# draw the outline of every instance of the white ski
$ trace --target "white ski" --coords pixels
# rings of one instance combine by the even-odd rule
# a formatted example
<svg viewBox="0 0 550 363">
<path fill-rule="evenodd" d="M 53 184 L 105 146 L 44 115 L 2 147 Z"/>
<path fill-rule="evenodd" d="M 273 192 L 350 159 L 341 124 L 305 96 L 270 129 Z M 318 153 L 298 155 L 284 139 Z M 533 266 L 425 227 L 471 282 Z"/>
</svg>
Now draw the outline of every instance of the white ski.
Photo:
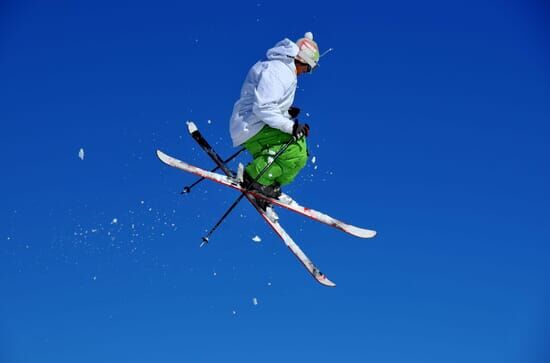
<svg viewBox="0 0 550 363">
<path fill-rule="evenodd" d="M 336 285 L 323 274 L 305 254 L 278 222 L 278 218 L 274 211 L 269 208 L 266 212 L 258 206 L 254 198 L 251 194 L 247 194 L 246 197 L 256 209 L 268 224 L 276 233 L 282 239 L 285 244 L 304 266 L 315 279 L 321 284 L 328 287 L 335 287 Z"/>
<path fill-rule="evenodd" d="M 321 272 L 305 254 L 282 227 L 278 221 L 278 217 L 271 207 L 265 211 L 258 206 L 252 193 L 247 193 L 246 197 L 266 222 L 282 240 L 285 244 L 304 266 L 313 277 L 322 285 L 330 287 L 335 287 L 336 285 Z M 157 150 L 157 154 L 160 160 L 169 165 L 181 169 L 178 163 L 172 163 L 172 160 L 177 160 Z M 203 169 L 195 168 L 201 170 Z M 223 175 L 215 174 L 221 176 Z M 182 162 L 181 163 L 188 165 Z"/>
<path fill-rule="evenodd" d="M 376 231 L 357 227 L 343 222 L 321 212 L 308 208 L 302 206 L 292 199 L 291 197 L 284 193 L 277 199 L 267 197 L 253 191 L 247 192 L 255 197 L 265 199 L 274 205 L 280 206 L 310 218 L 338 229 L 354 236 L 362 238 L 371 238 L 376 236 Z M 172 157 L 157 149 L 157 155 L 161 161 L 168 165 L 181 170 L 186 171 L 243 192 L 246 190 L 240 186 L 238 181 L 223 175 L 202 169 Z"/>
</svg>

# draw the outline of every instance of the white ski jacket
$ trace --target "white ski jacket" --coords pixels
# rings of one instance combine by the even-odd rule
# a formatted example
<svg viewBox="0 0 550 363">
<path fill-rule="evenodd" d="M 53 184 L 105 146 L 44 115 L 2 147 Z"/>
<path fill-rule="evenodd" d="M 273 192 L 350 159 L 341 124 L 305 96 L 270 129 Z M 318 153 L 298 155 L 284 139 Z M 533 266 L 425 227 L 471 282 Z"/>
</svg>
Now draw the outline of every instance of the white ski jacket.
<svg viewBox="0 0 550 363">
<path fill-rule="evenodd" d="M 294 100 L 297 83 L 296 67 L 293 61 L 299 50 L 297 45 L 288 39 L 284 39 L 267 51 L 267 60 L 256 63 L 249 71 L 241 89 L 240 98 L 235 104 L 230 122 L 230 130 L 233 146 L 241 145 L 255 135 L 266 125 L 281 130 L 286 133 L 292 134 L 294 122 L 290 118 L 288 111 Z"/>
</svg>

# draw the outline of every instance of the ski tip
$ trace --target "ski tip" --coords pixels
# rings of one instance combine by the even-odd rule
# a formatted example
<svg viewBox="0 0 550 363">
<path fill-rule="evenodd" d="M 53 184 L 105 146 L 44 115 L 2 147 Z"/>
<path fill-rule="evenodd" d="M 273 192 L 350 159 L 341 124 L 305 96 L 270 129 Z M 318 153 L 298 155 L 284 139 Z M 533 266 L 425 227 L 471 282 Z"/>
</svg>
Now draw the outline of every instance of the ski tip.
<svg viewBox="0 0 550 363">
<path fill-rule="evenodd" d="M 311 264 L 312 269 L 311 274 L 312 272 L 313 277 L 321 284 L 328 287 L 334 287 L 337 285 L 328 279 L 326 275 L 322 273 L 319 269 L 312 265 Z"/>
<path fill-rule="evenodd" d="M 376 231 L 362 228 L 349 225 L 347 225 L 345 229 L 347 232 L 357 237 L 362 238 L 371 238 L 376 237 L 377 233 Z"/>
<path fill-rule="evenodd" d="M 160 161 L 167 165 L 172 166 L 173 166 L 176 164 L 182 163 L 182 162 L 166 154 L 160 150 L 158 150 L 157 149 L 156 154 Z"/>
<path fill-rule="evenodd" d="M 169 156 L 161 151 L 162 150 L 157 149 L 156 152 L 157 157 L 162 161 L 165 162 L 169 159 Z"/>
<path fill-rule="evenodd" d="M 326 275 L 322 274 L 318 274 L 320 275 L 316 276 L 316 280 L 321 284 L 328 287 L 335 287 L 336 285 L 336 284 L 327 278 Z"/>
<path fill-rule="evenodd" d="M 189 133 L 191 134 L 197 131 L 198 131 L 198 127 L 196 125 L 193 121 L 190 120 L 186 122 Z"/>
</svg>

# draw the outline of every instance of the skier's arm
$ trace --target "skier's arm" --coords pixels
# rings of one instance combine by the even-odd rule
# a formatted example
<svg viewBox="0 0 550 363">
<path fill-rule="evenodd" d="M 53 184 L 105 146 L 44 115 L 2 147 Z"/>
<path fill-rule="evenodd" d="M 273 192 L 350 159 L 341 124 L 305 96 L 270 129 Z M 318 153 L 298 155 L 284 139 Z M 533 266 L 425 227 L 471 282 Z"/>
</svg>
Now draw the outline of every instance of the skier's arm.
<svg viewBox="0 0 550 363">
<path fill-rule="evenodd" d="M 262 72 L 260 80 L 255 90 L 255 97 L 253 107 L 253 111 L 256 116 L 270 127 L 278 129 L 291 135 L 293 131 L 294 122 L 283 114 L 280 109 L 279 104 L 280 100 L 284 97 L 285 91 L 283 83 L 271 72 L 268 69 Z"/>
</svg>

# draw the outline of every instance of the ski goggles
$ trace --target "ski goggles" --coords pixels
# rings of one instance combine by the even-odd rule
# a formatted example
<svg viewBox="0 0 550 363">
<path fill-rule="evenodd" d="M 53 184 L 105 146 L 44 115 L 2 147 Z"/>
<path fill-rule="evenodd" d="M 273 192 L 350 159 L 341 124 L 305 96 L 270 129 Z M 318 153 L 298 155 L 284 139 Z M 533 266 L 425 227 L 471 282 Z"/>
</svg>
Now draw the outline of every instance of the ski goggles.
<svg viewBox="0 0 550 363">
<path fill-rule="evenodd" d="M 306 73 L 310 74 L 311 73 L 318 67 L 318 64 L 312 67 L 310 64 L 300 61 L 297 61 L 301 64 L 305 66 L 306 66 Z"/>
</svg>

